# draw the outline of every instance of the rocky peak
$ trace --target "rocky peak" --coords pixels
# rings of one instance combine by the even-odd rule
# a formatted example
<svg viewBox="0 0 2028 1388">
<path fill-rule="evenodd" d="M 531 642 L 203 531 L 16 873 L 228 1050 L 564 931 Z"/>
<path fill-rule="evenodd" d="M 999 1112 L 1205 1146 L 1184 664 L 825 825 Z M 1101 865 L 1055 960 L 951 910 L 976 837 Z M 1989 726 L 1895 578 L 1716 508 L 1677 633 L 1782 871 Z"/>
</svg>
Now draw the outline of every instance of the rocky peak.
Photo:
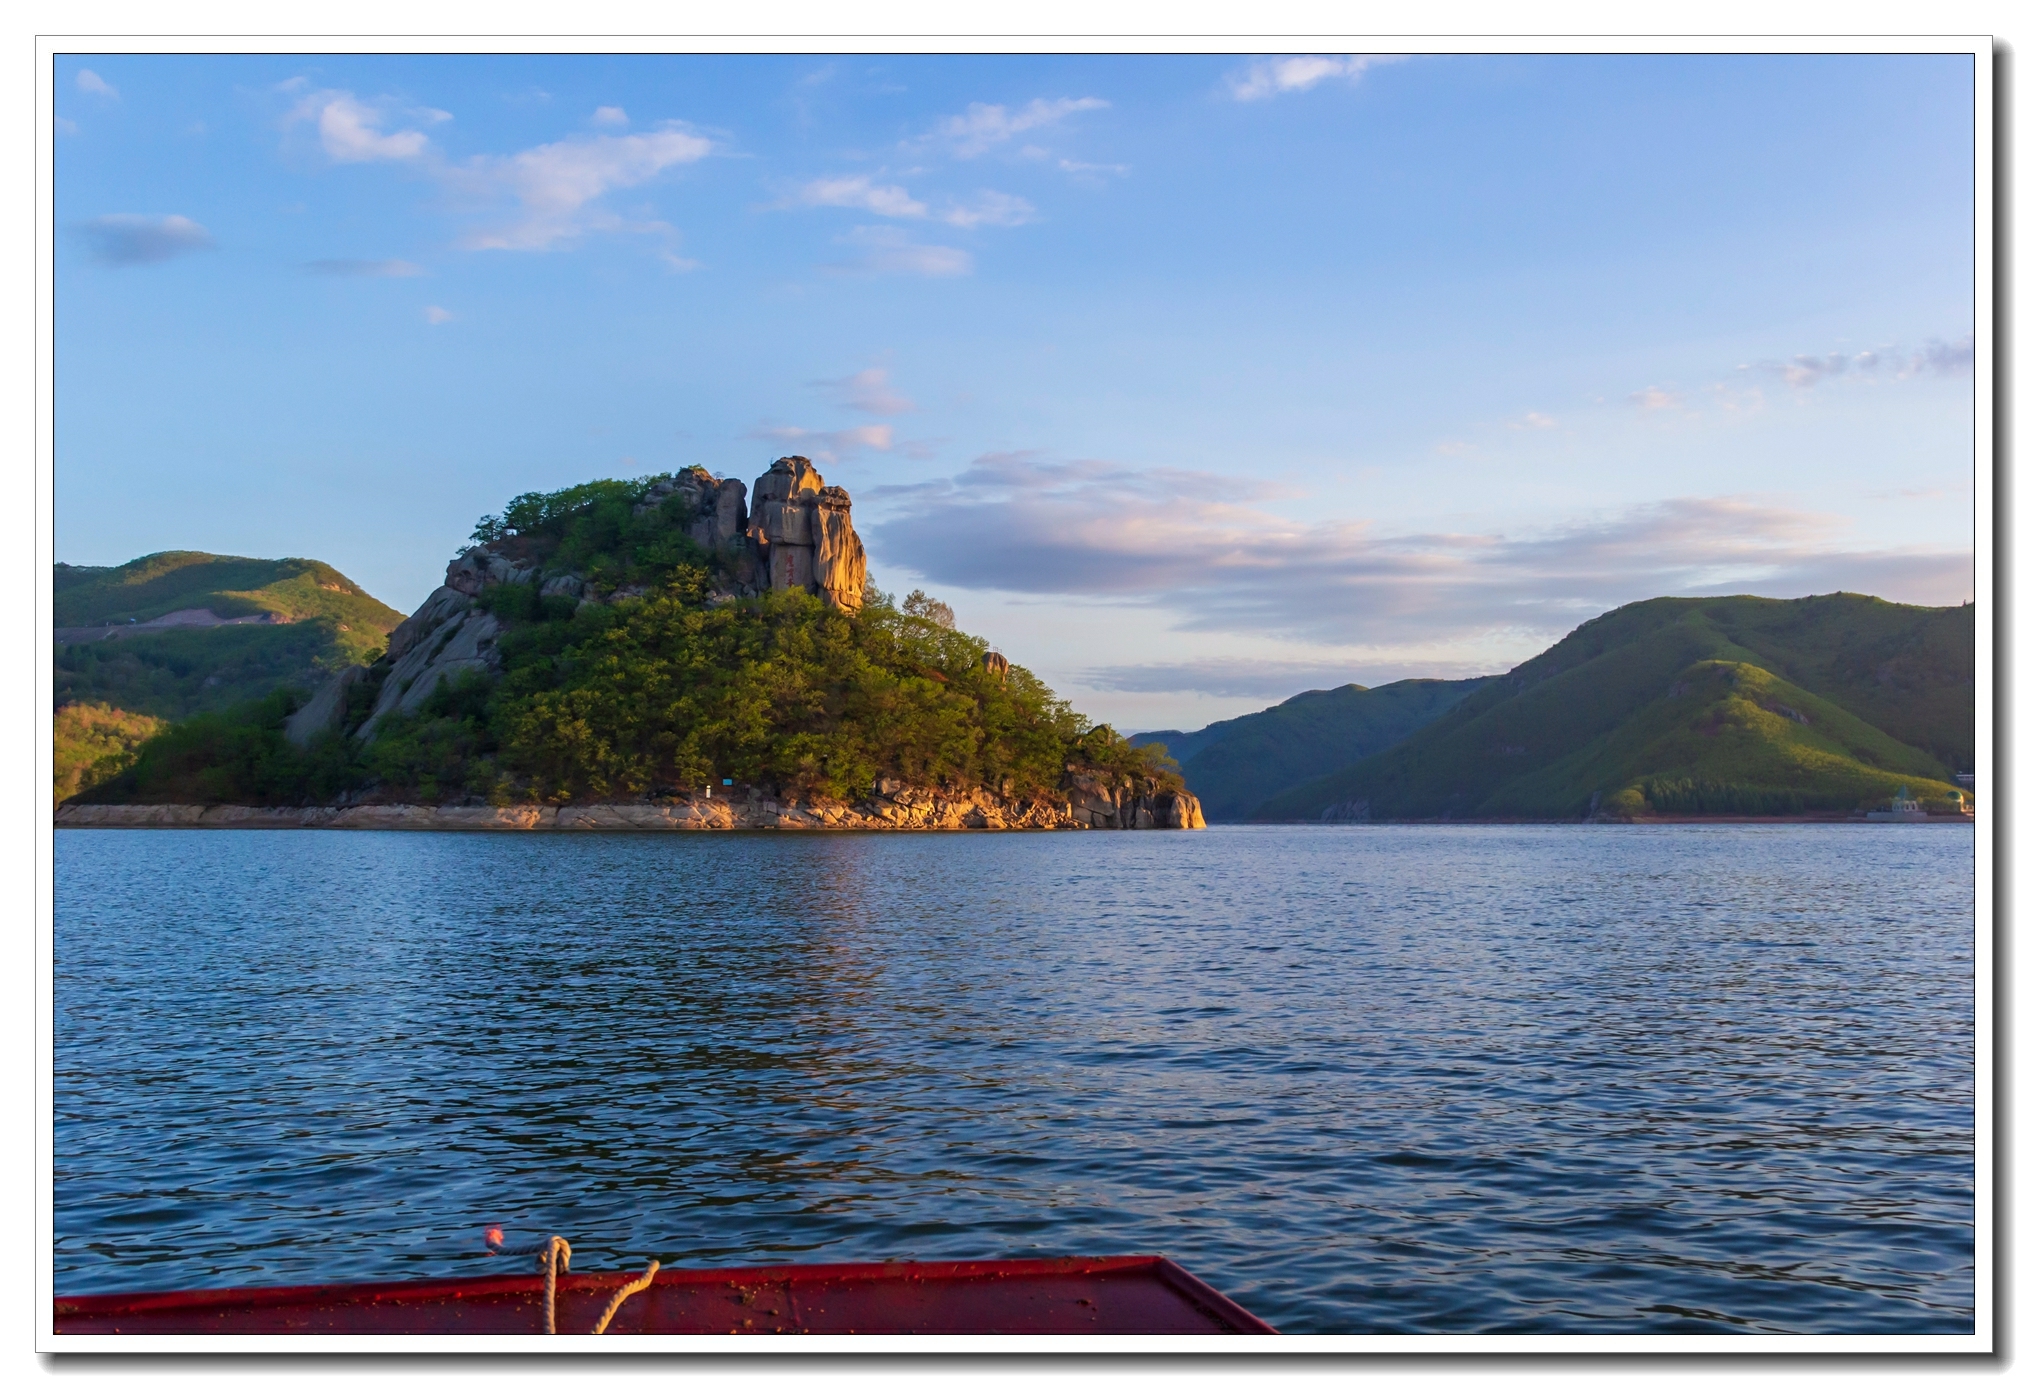
<svg viewBox="0 0 2028 1388">
<path fill-rule="evenodd" d="M 756 481 L 749 536 L 755 546 L 767 587 L 774 589 L 800 587 L 823 596 L 828 603 L 846 612 L 857 612 L 862 605 L 867 566 L 863 546 L 852 525 L 850 495 L 841 487 L 827 486 L 808 458 L 790 455 L 776 460 L 768 472 Z"/>
</svg>

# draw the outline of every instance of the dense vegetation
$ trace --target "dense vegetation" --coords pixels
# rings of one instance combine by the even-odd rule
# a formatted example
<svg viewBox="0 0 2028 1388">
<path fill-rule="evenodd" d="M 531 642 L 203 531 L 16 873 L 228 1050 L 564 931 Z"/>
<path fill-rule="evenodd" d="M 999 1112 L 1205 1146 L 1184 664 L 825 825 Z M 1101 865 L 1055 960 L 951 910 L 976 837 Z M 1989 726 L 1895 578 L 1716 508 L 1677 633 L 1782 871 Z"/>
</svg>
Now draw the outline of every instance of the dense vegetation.
<svg viewBox="0 0 2028 1388">
<path fill-rule="evenodd" d="M 99 704 L 73 704 L 55 711 L 54 795 L 57 802 L 111 779 L 134 763 L 139 746 L 168 727 L 163 720 Z"/>
<path fill-rule="evenodd" d="M 990 672 L 985 641 L 958 631 L 949 607 L 916 593 L 901 606 L 872 588 L 860 613 L 849 616 L 798 590 L 731 602 L 712 594 L 714 557 L 685 537 L 680 503 L 634 514 L 651 479 L 522 496 L 475 531 L 475 542 L 590 579 L 612 599 L 584 604 L 516 583 L 486 588 L 482 603 L 506 624 L 497 679 L 472 675 L 437 688 L 414 716 L 385 718 L 367 744 L 343 733 L 301 752 L 282 737 L 283 720 L 309 691 L 287 689 L 228 713 L 196 717 L 147 744 L 133 768 L 91 793 L 92 800 L 316 803 L 353 790 L 428 802 L 484 798 L 496 802 L 650 796 L 690 791 L 721 780 L 853 801 L 887 777 L 917 787 L 978 788 L 1019 796 L 1057 789 L 1071 768 L 1160 787 L 1181 783 L 1160 748 L 1139 748 L 1078 714 L 1021 666 Z M 371 679 L 354 688 L 346 733 L 363 723 L 376 689 Z"/>
<path fill-rule="evenodd" d="M 1650 600 L 1608 613 L 1472 695 L 1386 752 L 1272 798 L 1255 812 L 1258 819 L 1310 819 L 1328 810 L 1372 818 L 1573 818 L 1589 813 L 1779 813 L 1850 810 L 1885 803 L 1901 785 L 1937 808 L 1956 790 L 1951 776 L 1972 764 L 1972 608 L 1914 608 L 1858 595 L 1836 594 L 1791 601 L 1746 598 Z"/>
<path fill-rule="evenodd" d="M 1485 681 L 1476 679 L 1453 681 L 1422 679 L 1399 681 L 1373 689 L 1353 683 L 1335 689 L 1308 691 L 1263 711 L 1210 725 L 1194 733 L 1158 732 L 1136 736 L 1136 744 L 1164 743 L 1212 822 L 1243 822 L 1261 803 L 1286 790 L 1358 762 L 1398 742 L 1458 703 Z"/>
</svg>

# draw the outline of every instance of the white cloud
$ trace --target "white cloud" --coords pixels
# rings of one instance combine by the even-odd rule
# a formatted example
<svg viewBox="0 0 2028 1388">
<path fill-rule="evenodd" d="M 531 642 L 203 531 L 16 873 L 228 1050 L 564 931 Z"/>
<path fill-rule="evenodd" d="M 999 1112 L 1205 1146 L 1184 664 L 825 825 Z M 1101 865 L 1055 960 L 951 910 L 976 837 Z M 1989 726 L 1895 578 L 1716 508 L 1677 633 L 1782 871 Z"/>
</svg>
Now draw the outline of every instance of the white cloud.
<svg viewBox="0 0 2028 1388">
<path fill-rule="evenodd" d="M 156 216 L 124 213 L 101 216 L 74 228 L 89 249 L 93 258 L 103 264 L 121 266 L 159 263 L 184 254 L 211 248 L 216 244 L 209 232 L 195 221 L 180 215 Z"/>
<path fill-rule="evenodd" d="M 423 317 L 431 326 L 439 325 L 452 321 L 455 315 L 448 310 L 436 305 L 429 305 L 423 311 Z"/>
<path fill-rule="evenodd" d="M 837 273 L 882 275 L 889 274 L 909 274 L 930 277 L 952 277 L 970 273 L 974 264 L 970 254 L 959 248 L 914 242 L 898 229 L 882 227 L 858 227 L 839 239 L 840 243 L 860 248 L 863 254 L 850 261 L 832 263 L 825 267 Z"/>
<path fill-rule="evenodd" d="M 54 124 L 57 134 L 78 135 L 80 128 L 75 122 L 67 118 L 59 116 L 54 118 Z"/>
<path fill-rule="evenodd" d="M 892 218 L 922 218 L 928 215 L 927 205 L 911 197 L 903 187 L 890 184 L 877 184 L 867 176 L 848 176 L 813 180 L 799 188 L 782 206 L 820 206 L 853 208 Z"/>
<path fill-rule="evenodd" d="M 1327 79 L 1339 78 L 1356 83 L 1371 67 L 1404 61 L 1405 55 L 1350 54 L 1287 56 L 1258 59 L 1227 79 L 1228 90 L 1237 101 L 1253 101 L 1289 92 L 1303 91 Z"/>
<path fill-rule="evenodd" d="M 1032 220 L 1035 210 L 1032 205 L 1020 197 L 983 189 L 970 204 L 954 206 L 939 213 L 939 220 L 960 228 L 968 229 L 980 226 L 1018 226 Z"/>
<path fill-rule="evenodd" d="M 894 445 L 892 425 L 878 424 L 829 431 L 813 430 L 792 426 L 763 426 L 750 431 L 748 436 L 802 449 L 815 461 L 829 461 L 867 449 L 890 451 Z"/>
<path fill-rule="evenodd" d="M 1035 208 L 1023 198 L 991 190 L 981 190 L 971 202 L 948 205 L 935 211 L 897 184 L 876 183 L 871 177 L 854 175 L 819 179 L 806 183 L 775 207 L 838 207 L 859 210 L 894 219 L 935 220 L 967 230 L 981 226 L 1017 226 L 1033 219 Z"/>
<path fill-rule="evenodd" d="M 873 489 L 883 520 L 866 528 L 883 557 L 941 583 L 967 588 L 1094 598 L 1167 609 L 1181 629 L 1290 634 L 1316 641 L 1381 649 L 1518 632 L 1558 637 L 1580 621 L 1626 602 L 1657 596 L 1750 592 L 1773 597 L 1852 589 L 1907 602 L 1955 603 L 1970 592 L 1970 555 L 1945 549 L 1855 550 L 1840 546 L 1838 517 L 1798 512 L 1748 497 L 1678 498 L 1522 534 L 1476 533 L 1382 534 L 1367 522 L 1290 520 L 1258 506 L 1266 492 L 1246 479 L 1082 461 L 1052 463 L 1024 453 L 984 456 L 947 481 Z"/>
<path fill-rule="evenodd" d="M 1510 426 L 1517 429 L 1530 429 L 1534 430 L 1553 429 L 1557 427 L 1557 422 L 1554 418 L 1542 413 L 1532 411 L 1525 414 Z"/>
<path fill-rule="evenodd" d="M 625 128 L 629 123 L 629 118 L 623 108 L 616 106 L 601 106 L 596 109 L 591 119 L 593 124 L 613 128 Z"/>
<path fill-rule="evenodd" d="M 422 267 L 406 260 L 395 259 L 375 260 L 351 259 L 329 259 L 309 262 L 304 265 L 306 272 L 319 275 L 342 277 L 373 277 L 396 278 L 416 277 L 425 273 Z"/>
<path fill-rule="evenodd" d="M 884 415 L 896 415 L 911 412 L 916 408 L 914 403 L 891 388 L 886 368 L 869 368 L 846 377 L 813 381 L 811 385 L 835 392 L 845 407 L 863 412 Z"/>
<path fill-rule="evenodd" d="M 714 149 L 709 140 L 672 125 L 642 134 L 577 137 L 535 147 L 503 158 L 482 157 L 450 173 L 451 179 L 482 195 L 507 195 L 519 204 L 519 215 L 509 221 L 474 233 L 462 243 L 472 249 L 545 250 L 590 230 L 626 229 L 670 232 L 664 223 L 629 223 L 592 205 L 610 191 L 638 186 L 671 168 L 698 161 Z"/>
<path fill-rule="evenodd" d="M 1056 123 L 1077 112 L 1108 108 L 1108 101 L 1087 96 L 1083 98 L 1034 99 L 1014 112 L 1002 104 L 971 103 L 964 114 L 938 120 L 930 140 L 916 143 L 942 143 L 958 158 L 973 158 L 1011 140 L 1015 135 Z"/>
<path fill-rule="evenodd" d="M 76 75 L 75 81 L 78 89 L 83 92 L 111 99 L 118 99 L 119 94 L 116 88 L 90 69 L 80 69 Z"/>
<path fill-rule="evenodd" d="M 422 131 L 413 129 L 385 132 L 380 128 L 388 119 L 387 112 L 361 102 L 352 92 L 321 90 L 302 97 L 285 122 L 314 121 L 323 151 L 334 161 L 344 163 L 416 160 L 430 149 L 428 137 Z M 429 111 L 413 113 L 431 121 L 450 119 L 445 112 Z"/>
</svg>

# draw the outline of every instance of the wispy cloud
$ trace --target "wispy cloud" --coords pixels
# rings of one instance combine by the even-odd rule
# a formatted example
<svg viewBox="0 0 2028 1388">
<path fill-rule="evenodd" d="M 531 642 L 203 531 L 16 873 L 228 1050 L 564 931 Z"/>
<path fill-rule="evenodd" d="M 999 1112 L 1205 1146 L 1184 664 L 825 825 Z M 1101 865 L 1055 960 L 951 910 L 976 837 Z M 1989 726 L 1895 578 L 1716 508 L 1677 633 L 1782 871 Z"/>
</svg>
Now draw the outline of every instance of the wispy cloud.
<svg viewBox="0 0 2028 1388">
<path fill-rule="evenodd" d="M 215 241 L 202 225 L 182 215 L 149 215 L 124 213 L 104 215 L 73 228 L 96 262 L 113 266 L 157 264 L 188 253 L 214 248 Z"/>
<path fill-rule="evenodd" d="M 631 222 L 595 206 L 606 193 L 642 185 L 669 169 L 701 160 L 713 151 L 712 141 L 673 124 L 646 133 L 576 137 L 535 147 L 507 157 L 481 157 L 457 168 L 455 178 L 474 190 L 507 196 L 518 204 L 518 213 L 507 221 L 472 233 L 462 244 L 474 249 L 547 250 L 591 230 L 671 230 L 662 222 Z"/>
<path fill-rule="evenodd" d="M 891 184 L 878 184 L 865 175 L 815 179 L 803 185 L 777 206 L 828 207 L 852 208 L 894 218 L 922 218 L 928 215 L 928 205 L 911 197 L 903 187 Z"/>
<path fill-rule="evenodd" d="M 767 440 L 782 445 L 796 447 L 817 462 L 831 461 L 866 450 L 889 451 L 895 446 L 892 425 L 878 424 L 826 431 L 779 425 L 762 426 L 750 431 L 748 437 Z"/>
<path fill-rule="evenodd" d="M 802 185 L 774 207 L 834 207 L 858 210 L 899 220 L 933 220 L 964 229 L 986 226 L 1017 226 L 1033 219 L 1035 208 L 1021 197 L 983 189 L 971 201 L 948 203 L 934 209 L 897 184 L 876 182 L 871 176 L 856 175 L 816 179 Z"/>
<path fill-rule="evenodd" d="M 1554 635 L 1614 605 L 1658 595 L 1745 592 L 1781 597 L 1848 588 L 1914 602 L 1955 603 L 1970 588 L 1969 554 L 1926 549 L 1856 550 L 1839 545 L 1842 520 L 1741 497 L 1679 498 L 1523 534 L 1477 533 L 1383 534 L 1366 522 L 1293 521 L 1261 508 L 1262 487 L 1239 478 L 1002 453 L 981 457 L 967 471 L 941 482 L 876 489 L 886 519 L 868 529 L 883 554 L 935 581 L 962 587 L 1107 599 L 1168 609 L 1183 629 L 1283 633 L 1333 644 L 1391 647 L 1515 631 Z"/>
<path fill-rule="evenodd" d="M 95 72 L 89 69 L 80 69 L 76 75 L 75 81 L 78 89 L 88 94 L 117 100 L 119 96 L 118 90 Z"/>
<path fill-rule="evenodd" d="M 1920 347 L 1908 348 L 1896 345 L 1850 353 L 1798 354 L 1782 361 L 1767 360 L 1739 365 L 1737 372 L 1774 377 L 1794 389 L 1808 390 L 1827 380 L 1842 377 L 1907 379 L 1925 375 L 1953 376 L 1967 373 L 1977 361 L 1972 337 L 1968 333 L 1951 342 L 1933 337 Z"/>
<path fill-rule="evenodd" d="M 1538 430 L 1555 429 L 1558 425 L 1556 419 L 1541 412 L 1530 411 L 1510 423 L 1510 427 L 1515 429 Z"/>
<path fill-rule="evenodd" d="M 1032 205 L 1020 197 L 983 189 L 970 203 L 952 205 L 939 213 L 938 219 L 951 225 L 966 229 L 982 226 L 1019 226 L 1033 219 L 1035 210 Z"/>
<path fill-rule="evenodd" d="M 1217 657 L 1193 661 L 1098 667 L 1079 672 L 1078 682 L 1088 688 L 1113 692 L 1205 695 L 1217 698 L 1244 698 L 1280 702 L 1305 691 L 1336 689 L 1352 682 L 1374 687 L 1401 679 L 1420 678 L 1463 679 L 1495 672 L 1494 662 L 1419 658 L 1411 661 L 1376 660 L 1350 655 L 1332 662 Z"/>
<path fill-rule="evenodd" d="M 1684 397 L 1679 393 L 1670 391 L 1654 386 L 1649 386 L 1628 396 L 1629 402 L 1645 410 L 1665 410 L 1679 408 L 1684 404 Z"/>
<path fill-rule="evenodd" d="M 914 143 L 919 147 L 938 144 L 960 159 L 973 158 L 993 150 L 1025 132 L 1053 125 L 1076 113 L 1108 108 L 1109 102 L 1095 97 L 1035 99 L 1014 110 L 1002 104 L 971 103 L 964 114 L 945 117 L 937 121 L 931 136 Z"/>
<path fill-rule="evenodd" d="M 713 142 L 673 121 L 643 133 L 578 135 L 502 156 L 482 155 L 454 162 L 435 146 L 421 126 L 451 120 L 449 113 L 426 108 L 400 108 L 391 101 L 365 101 L 350 91 L 318 90 L 299 96 L 283 124 L 311 124 L 327 157 L 338 163 L 398 162 L 410 164 L 436 179 L 474 210 L 505 204 L 512 208 L 502 217 L 479 212 L 481 225 L 461 239 L 462 248 L 488 250 L 550 250 L 595 230 L 649 232 L 674 240 L 674 229 L 662 221 L 623 218 L 600 205 L 607 194 L 645 184 L 671 168 L 698 161 L 713 151 Z M 596 109 L 593 124 L 616 128 L 628 123 L 624 110 L 615 106 Z M 678 270 L 694 267 L 669 249 L 663 257 Z M 306 84 L 294 79 L 282 88 L 297 92 Z"/>
<path fill-rule="evenodd" d="M 1283 56 L 1257 59 L 1239 72 L 1227 77 L 1227 88 L 1235 100 L 1254 101 L 1286 93 L 1304 91 L 1326 80 L 1337 79 L 1356 82 L 1372 67 L 1405 61 L 1405 55 L 1366 54 Z"/>
<path fill-rule="evenodd" d="M 285 120 L 285 124 L 312 123 L 326 157 L 340 163 L 418 160 L 431 150 L 429 138 L 421 129 L 384 130 L 383 126 L 400 118 L 385 103 L 375 104 L 361 101 L 353 92 L 338 90 L 318 90 L 302 96 Z M 432 123 L 450 119 L 448 113 L 425 109 L 405 112 L 406 117 Z"/>
<path fill-rule="evenodd" d="M 1079 682 L 1088 688 L 1116 692 L 1149 693 L 1198 693 L 1216 697 L 1281 699 L 1307 689 L 1331 689 L 1356 681 L 1344 662 L 1327 665 L 1311 662 L 1229 657 L 1214 657 L 1196 661 L 1098 667 L 1081 672 Z"/>
<path fill-rule="evenodd" d="M 836 273 L 882 275 L 894 274 L 945 277 L 965 275 L 971 272 L 973 265 L 971 254 L 959 248 L 915 242 L 897 228 L 877 227 L 858 227 L 839 238 L 839 243 L 858 248 L 861 253 L 852 260 L 830 263 L 823 267 Z"/>
<path fill-rule="evenodd" d="M 433 326 L 441 325 L 453 320 L 455 316 L 451 311 L 436 305 L 429 305 L 423 311 L 423 316 L 426 322 Z"/>
<path fill-rule="evenodd" d="M 834 393 L 845 408 L 882 415 L 896 415 L 911 412 L 916 408 L 914 403 L 891 388 L 886 368 L 868 368 L 847 377 L 815 380 L 808 384 Z"/>
<path fill-rule="evenodd" d="M 58 116 L 53 119 L 56 133 L 68 135 L 76 135 L 80 133 L 80 128 L 76 122 L 62 116 Z"/>
<path fill-rule="evenodd" d="M 362 259 L 327 259 L 308 262 L 303 267 L 307 273 L 324 276 L 401 278 L 421 276 L 425 273 L 422 267 L 409 261 L 398 259 L 368 260 Z"/>
</svg>

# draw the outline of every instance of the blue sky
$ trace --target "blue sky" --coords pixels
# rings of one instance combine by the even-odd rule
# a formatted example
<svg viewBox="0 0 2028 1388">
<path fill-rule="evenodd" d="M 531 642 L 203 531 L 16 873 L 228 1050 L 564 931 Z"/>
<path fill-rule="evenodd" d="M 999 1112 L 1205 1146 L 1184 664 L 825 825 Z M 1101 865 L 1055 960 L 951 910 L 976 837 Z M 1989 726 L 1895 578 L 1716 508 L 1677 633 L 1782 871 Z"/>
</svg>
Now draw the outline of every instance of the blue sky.
<svg viewBox="0 0 2028 1388">
<path fill-rule="evenodd" d="M 522 491 L 697 465 L 752 480 L 780 453 L 803 452 L 850 492 L 879 585 L 924 587 L 1087 711 L 1130 728 L 1199 725 L 1318 686 L 1503 670 L 1604 609 L 1657 594 L 1861 592 L 1945 604 L 1972 596 L 1973 59 L 1955 56 L 383 57 L 59 56 L 56 184 L 57 557 L 106 564 L 167 548 L 324 558 L 403 611 L 421 603 L 477 517 Z"/>
</svg>

